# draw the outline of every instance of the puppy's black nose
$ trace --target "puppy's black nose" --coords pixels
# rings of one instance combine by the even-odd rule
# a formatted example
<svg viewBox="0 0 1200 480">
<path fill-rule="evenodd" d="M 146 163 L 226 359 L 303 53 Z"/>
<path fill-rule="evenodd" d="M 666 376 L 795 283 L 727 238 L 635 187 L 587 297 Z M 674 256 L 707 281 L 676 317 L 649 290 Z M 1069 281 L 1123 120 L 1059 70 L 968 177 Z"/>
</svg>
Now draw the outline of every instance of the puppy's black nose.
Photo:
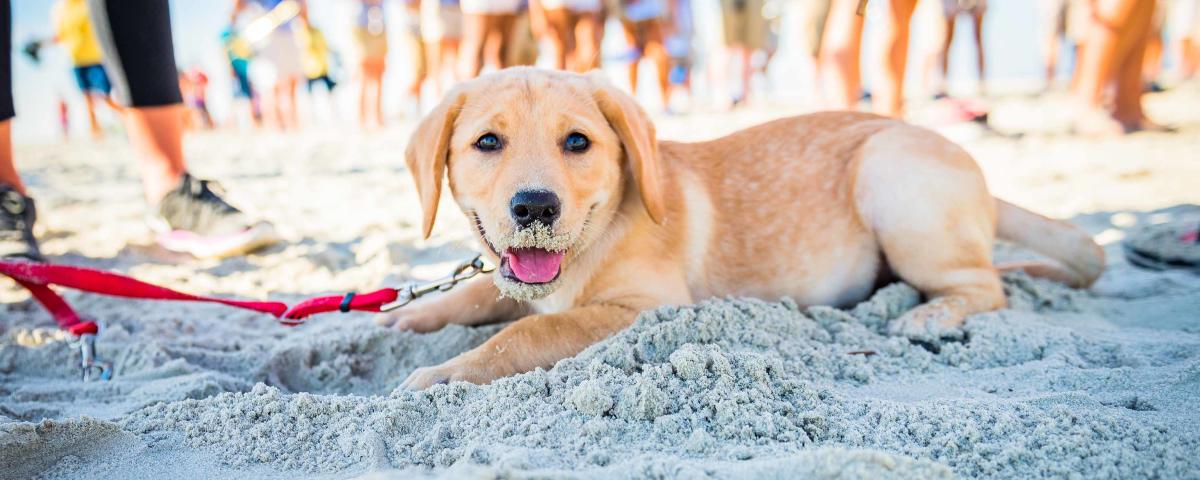
<svg viewBox="0 0 1200 480">
<path fill-rule="evenodd" d="M 559 216 L 561 211 L 560 198 L 554 193 L 547 190 L 523 190 L 517 192 L 510 201 L 510 212 L 513 219 L 517 224 L 523 227 L 529 225 L 535 221 L 539 221 L 547 226 L 551 226 Z"/>
</svg>

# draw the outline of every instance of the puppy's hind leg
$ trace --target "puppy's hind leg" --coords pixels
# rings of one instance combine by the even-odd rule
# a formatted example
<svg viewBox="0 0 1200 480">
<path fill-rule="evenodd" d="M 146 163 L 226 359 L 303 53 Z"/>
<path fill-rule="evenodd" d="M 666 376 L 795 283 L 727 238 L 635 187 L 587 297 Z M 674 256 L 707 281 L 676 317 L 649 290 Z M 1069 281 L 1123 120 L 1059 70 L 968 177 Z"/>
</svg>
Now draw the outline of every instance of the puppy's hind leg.
<svg viewBox="0 0 1200 480">
<path fill-rule="evenodd" d="M 935 344 L 942 339 L 962 337 L 961 326 L 968 315 L 1005 307 L 1006 301 L 999 276 L 992 263 L 992 250 L 996 215 L 993 201 L 975 164 L 964 151 L 930 132 L 909 127 L 902 141 L 893 138 L 889 149 L 865 149 L 855 194 L 861 216 L 874 232 L 888 265 L 896 275 L 922 292 L 928 301 L 896 319 L 889 327 L 892 333 Z"/>
</svg>

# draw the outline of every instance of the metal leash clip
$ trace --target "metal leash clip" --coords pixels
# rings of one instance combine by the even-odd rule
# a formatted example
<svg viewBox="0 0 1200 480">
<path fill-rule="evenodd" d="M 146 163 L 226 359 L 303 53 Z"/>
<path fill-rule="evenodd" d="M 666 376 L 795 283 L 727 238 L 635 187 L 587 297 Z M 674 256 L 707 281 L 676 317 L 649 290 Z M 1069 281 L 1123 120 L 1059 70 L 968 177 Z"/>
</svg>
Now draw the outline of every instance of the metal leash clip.
<svg viewBox="0 0 1200 480">
<path fill-rule="evenodd" d="M 464 262 L 457 266 L 451 274 L 441 279 L 428 282 L 415 282 L 396 289 L 398 294 L 397 299 L 380 307 L 380 312 L 388 312 L 405 306 L 419 298 L 436 291 L 448 291 L 460 283 L 481 274 L 492 273 L 496 268 L 483 263 L 482 255 L 477 255 L 472 259 Z"/>
<path fill-rule="evenodd" d="M 81 360 L 80 367 L 83 381 L 90 381 L 97 379 L 106 381 L 111 379 L 113 367 L 111 362 L 100 359 L 96 354 L 95 346 L 96 334 L 84 334 L 79 337 L 79 343 L 81 354 Z"/>
</svg>

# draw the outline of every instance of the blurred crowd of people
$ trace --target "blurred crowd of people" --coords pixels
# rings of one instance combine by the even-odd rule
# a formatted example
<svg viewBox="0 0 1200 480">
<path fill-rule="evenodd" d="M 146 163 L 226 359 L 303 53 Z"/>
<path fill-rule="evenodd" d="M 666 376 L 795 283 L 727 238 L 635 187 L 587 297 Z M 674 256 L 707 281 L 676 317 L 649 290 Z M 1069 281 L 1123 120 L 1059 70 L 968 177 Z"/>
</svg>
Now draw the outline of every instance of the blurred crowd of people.
<svg viewBox="0 0 1200 480">
<path fill-rule="evenodd" d="M 987 0 L 555 0 L 397 0 L 390 11 L 383 0 L 341 0 L 354 14 L 337 18 L 311 19 L 307 0 L 234 0 L 227 26 L 219 38 L 229 61 L 237 117 L 285 130 L 299 128 L 297 90 L 329 92 L 321 111 L 337 112 L 332 94 L 341 82 L 356 86 L 359 122 L 364 128 L 384 125 L 384 80 L 389 58 L 403 60 L 407 77 L 399 110 L 413 118 L 422 111 L 421 98 L 438 98 L 456 82 L 477 76 L 483 69 L 535 64 L 580 72 L 602 67 L 602 60 L 625 63 L 630 89 L 638 91 L 641 61 L 649 62 L 662 107 L 669 112 L 683 111 L 693 98 L 692 68 L 699 60 L 706 68 L 706 96 L 720 109 L 746 104 L 756 74 L 767 70 L 778 48 L 782 20 L 797 21 L 816 73 L 814 96 L 825 109 L 854 109 L 866 102 L 873 113 L 903 117 L 906 69 L 919 68 L 920 90 L 937 100 L 948 98 L 947 79 L 954 36 L 969 32 L 980 95 L 986 93 L 985 17 L 989 14 Z M 1192 78 L 1200 62 L 1200 0 L 1036 0 L 1037 20 L 1026 26 L 1004 26 L 1014 32 L 1037 30 L 1048 88 L 1054 85 L 1064 47 L 1074 52 L 1070 88 L 1078 99 L 1073 128 L 1080 133 L 1106 134 L 1164 127 L 1147 119 L 1139 104 L 1142 91 L 1160 89 L 1164 50 L 1173 52 L 1176 79 Z M 107 98 L 108 89 L 95 42 L 72 41 L 69 33 L 82 19 L 56 14 L 57 38 L 73 58 L 94 132 L 99 130 L 93 109 Z M 190 112 L 187 125 L 210 129 L 214 123 L 206 105 L 207 73 L 195 67 L 180 71 L 180 86 Z M 696 27 L 696 9 L 710 7 L 720 16 L 720 46 L 702 45 Z M 352 31 L 351 44 L 335 50 L 321 28 L 336 22 L 339 29 Z M 924 28 L 932 46 L 909 59 L 911 28 Z M 986 118 L 986 110 L 973 102 L 955 101 L 962 119 Z M 602 56 L 605 34 L 621 36 L 627 48 L 618 55 Z M 863 59 L 864 30 L 870 28 L 878 45 L 877 54 Z M 869 3 L 876 22 L 868 22 L 864 14 Z M 875 76 L 865 82 L 863 66 Z M 968 21 L 970 30 L 956 26 Z M 389 36 L 389 26 L 400 33 Z"/>
<path fill-rule="evenodd" d="M 297 84 L 306 81 L 309 91 L 319 85 L 330 91 L 337 85 L 333 65 L 343 58 L 352 59 L 340 73 L 357 79 L 359 120 L 362 126 L 379 126 L 384 123 L 383 80 L 392 47 L 389 43 L 388 27 L 400 29 L 401 52 L 390 56 L 403 58 L 411 78 L 405 88 L 408 104 L 404 110 L 414 116 L 420 111 L 419 99 L 427 88 L 436 99 L 457 81 L 476 77 L 483 69 L 535 64 L 543 54 L 549 67 L 584 72 L 601 66 L 601 45 L 610 11 L 618 16 L 635 64 L 643 57 L 654 63 L 661 94 L 668 97 L 671 79 L 683 85 L 687 79 L 687 60 L 691 28 L 690 0 L 402 0 L 401 19 L 388 19 L 383 0 L 352 0 L 357 11 L 352 20 L 353 46 L 349 52 L 334 52 L 321 29 L 309 15 L 305 0 L 236 0 L 229 28 L 222 36 L 238 86 L 234 93 L 247 101 L 253 117 L 283 129 L 296 127 L 295 93 Z M 764 43 L 754 37 L 766 35 L 761 24 L 762 0 L 725 2 L 745 26 L 730 26 L 738 41 L 753 47 Z M 250 65 L 255 66 L 267 80 L 250 82 Z M 630 68 L 630 83 L 637 86 L 637 68 Z"/>
<path fill-rule="evenodd" d="M 402 49 L 389 57 L 402 59 L 411 75 L 405 89 L 405 113 L 418 113 L 423 91 L 438 99 L 454 82 L 475 77 L 484 69 L 533 64 L 581 72 L 602 67 L 602 60 L 625 62 L 629 88 L 638 91 L 641 61 L 649 61 L 663 109 L 673 110 L 672 94 L 691 99 L 691 69 L 702 51 L 710 90 L 708 97 L 721 108 L 745 104 L 751 94 L 754 74 L 766 71 L 779 48 L 780 21 L 798 18 L 818 79 L 816 96 L 824 108 L 853 109 L 867 99 L 873 112 L 899 118 L 904 112 L 906 69 L 920 68 L 922 90 L 935 98 L 946 98 L 950 47 L 956 34 L 970 33 L 980 94 L 985 93 L 986 57 L 983 34 L 988 0 L 604 0 L 396 0 L 401 19 L 387 18 L 382 0 L 344 0 L 358 5 L 353 28 L 352 68 L 338 73 L 358 80 L 360 124 L 373 127 L 383 124 L 383 78 L 389 56 L 388 27 L 399 28 Z M 1070 89 L 1079 100 L 1074 125 L 1076 132 L 1101 134 L 1164 128 L 1146 118 L 1139 105 L 1142 91 L 1158 89 L 1164 50 L 1173 51 L 1176 78 L 1191 78 L 1200 62 L 1200 0 L 1037 0 L 1037 19 L 1026 26 L 1005 26 L 1014 32 L 1028 31 L 1039 36 L 1048 87 L 1054 85 L 1063 46 L 1074 51 Z M 223 36 L 239 86 L 236 91 L 255 112 L 260 98 L 270 124 L 294 129 L 296 84 L 334 89 L 333 53 L 321 30 L 310 20 L 305 0 L 236 0 L 230 28 Z M 721 47 L 697 47 L 696 9 L 711 6 L 719 13 Z M 935 40 L 932 49 L 910 60 L 910 29 L 921 10 L 929 13 L 921 24 Z M 264 63 L 274 82 L 257 93 L 246 78 L 247 62 Z M 627 49 L 620 55 L 601 56 L 605 34 L 622 36 Z M 877 55 L 862 59 L 864 30 L 869 24 L 878 43 Z M 864 91 L 862 65 L 874 72 L 869 93 Z M 863 14 L 869 2 L 881 21 L 870 25 Z M 956 28 L 960 20 L 970 23 L 971 29 Z M 788 8 L 800 15 L 783 17 Z"/>
</svg>

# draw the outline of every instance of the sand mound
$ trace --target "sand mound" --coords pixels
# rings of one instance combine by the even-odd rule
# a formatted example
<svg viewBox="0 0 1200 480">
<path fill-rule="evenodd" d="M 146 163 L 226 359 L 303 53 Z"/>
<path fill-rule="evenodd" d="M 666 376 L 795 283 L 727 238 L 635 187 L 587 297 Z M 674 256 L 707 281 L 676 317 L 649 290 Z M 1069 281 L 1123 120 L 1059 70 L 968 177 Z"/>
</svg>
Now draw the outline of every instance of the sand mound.
<svg viewBox="0 0 1200 480">
<path fill-rule="evenodd" d="M 257 366 L 224 384 L 216 373 L 178 400 L 157 403 L 130 412 L 115 422 L 86 421 L 77 427 L 88 432 L 131 432 L 151 450 L 190 448 L 212 453 L 232 468 L 261 465 L 313 473 L 342 474 L 394 469 L 396 477 L 435 468 L 443 474 L 584 472 L 679 477 L 705 471 L 720 477 L 791 477 L 802 471 L 818 477 L 896 475 L 918 478 L 960 476 L 996 478 L 1065 476 L 1078 471 L 1115 479 L 1136 476 L 1184 477 L 1200 469 L 1200 435 L 1171 419 L 1196 414 L 1177 410 L 1200 390 L 1200 340 L 1150 332 L 1135 340 L 1107 334 L 1094 314 L 1101 307 L 1086 294 L 1016 274 L 1005 281 L 1014 309 L 973 317 L 966 326 L 966 341 L 930 346 L 884 335 L 885 323 L 919 302 L 917 292 L 902 284 L 892 285 L 850 311 L 822 307 L 803 309 L 789 301 L 711 300 L 694 306 L 666 307 L 643 314 L 634 326 L 551 369 L 500 380 L 489 386 L 454 384 L 419 392 L 396 390 L 385 396 L 288 393 L 297 390 L 363 393 L 418 366 L 411 358 L 431 359 L 432 344 L 464 350 L 487 336 L 458 327 L 429 336 L 395 335 L 369 328 L 349 329 L 319 325 L 263 355 L 228 355 L 219 365 L 232 377 L 258 359 Z M 27 423 L 16 423 L 2 437 L 40 451 Z M 1151 379 L 1137 371 L 1172 371 Z M 213 360 L 193 357 L 185 362 L 213 364 Z"/>
</svg>

